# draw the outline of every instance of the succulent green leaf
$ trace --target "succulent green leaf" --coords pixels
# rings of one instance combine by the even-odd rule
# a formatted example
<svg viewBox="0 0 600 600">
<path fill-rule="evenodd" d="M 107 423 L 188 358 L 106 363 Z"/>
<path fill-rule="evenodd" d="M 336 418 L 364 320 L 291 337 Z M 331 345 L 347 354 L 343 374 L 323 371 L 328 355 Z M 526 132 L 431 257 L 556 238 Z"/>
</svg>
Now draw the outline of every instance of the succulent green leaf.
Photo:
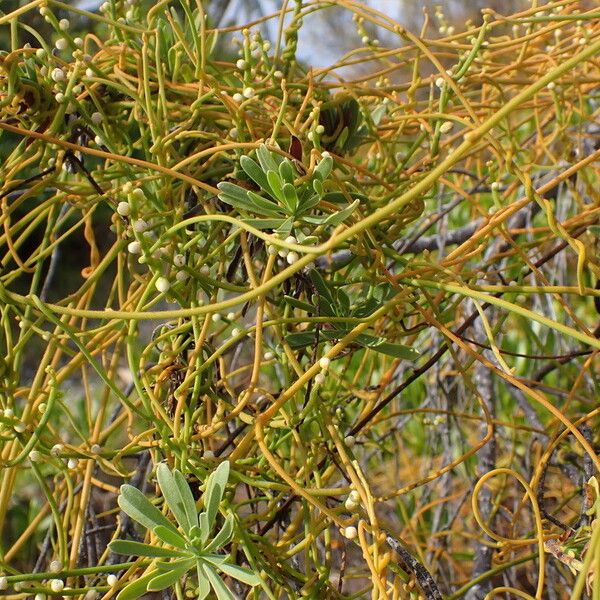
<svg viewBox="0 0 600 600">
<path fill-rule="evenodd" d="M 271 195 L 273 194 L 268 182 L 266 174 L 256 162 L 251 158 L 247 156 L 242 156 L 240 159 L 240 166 L 253 181 L 264 191 Z"/>
<path fill-rule="evenodd" d="M 324 191 L 323 184 L 320 179 L 314 179 L 313 182 L 313 188 L 316 193 L 320 198 L 324 195 Z"/>
<path fill-rule="evenodd" d="M 298 207 L 298 198 L 295 187 L 289 183 L 284 183 L 282 190 L 285 204 L 291 212 L 295 213 Z"/>
<path fill-rule="evenodd" d="M 291 216 L 283 222 L 277 229 L 276 232 L 280 237 L 284 238 L 290 235 L 293 226 L 294 220 Z"/>
<path fill-rule="evenodd" d="M 231 183 L 227 182 L 220 182 L 217 186 L 221 192 L 218 197 L 225 203 L 237 209 L 266 216 L 275 216 L 281 213 L 278 205 L 265 199 L 251 191 Z"/>
<path fill-rule="evenodd" d="M 292 165 L 289 160 L 285 159 L 279 164 L 279 173 L 282 180 L 287 183 L 292 184 L 294 183 L 295 175 L 294 169 Z"/>
<path fill-rule="evenodd" d="M 126 514 L 146 528 L 152 530 L 158 525 L 160 525 L 177 533 L 176 529 L 172 524 L 146 497 L 143 493 L 136 488 L 130 485 L 125 484 L 120 487 L 120 494 L 118 498 L 118 503 L 120 507 Z"/>
<path fill-rule="evenodd" d="M 269 171 L 277 171 L 279 162 L 275 159 L 274 154 L 267 149 L 266 145 L 262 144 L 257 150 L 256 154 L 263 172 L 267 173 Z"/>
<path fill-rule="evenodd" d="M 135 580 L 122 589 L 117 596 L 116 600 L 135 600 L 143 595 L 147 592 L 149 582 L 158 575 L 158 570 L 154 570 Z"/>
<path fill-rule="evenodd" d="M 283 183 L 277 171 L 267 171 L 267 179 L 275 197 L 280 201 L 285 203 L 285 199 L 282 188 Z"/>
<path fill-rule="evenodd" d="M 232 536 L 233 532 L 233 515 L 229 514 L 226 519 L 222 527 L 212 540 L 204 549 L 205 552 L 212 552 L 220 548 L 229 542 Z"/>
<path fill-rule="evenodd" d="M 185 538 L 178 533 L 178 532 L 160 525 L 153 528 L 153 532 L 164 542 L 170 545 L 180 548 L 185 549 L 186 547 L 186 542 Z"/>
<path fill-rule="evenodd" d="M 280 206 L 261 196 L 250 190 L 247 191 L 247 196 L 255 207 L 255 212 L 259 212 L 259 209 L 262 214 L 273 216 L 280 215 L 284 212 Z"/>
<path fill-rule="evenodd" d="M 314 171 L 314 177 L 322 182 L 326 180 L 329 176 L 332 170 L 333 164 L 333 159 L 329 156 L 324 156 L 315 168 Z"/>
<path fill-rule="evenodd" d="M 184 476 L 181 472 L 176 470 L 173 474 L 176 486 L 177 486 L 183 503 L 185 512 L 187 516 L 187 520 L 189 527 L 188 531 L 193 527 L 198 526 L 198 512 L 192 492 L 189 485 Z"/>
<path fill-rule="evenodd" d="M 150 580 L 147 587 L 148 591 L 159 591 L 175 585 L 181 578 L 184 573 L 189 570 L 194 563 L 191 559 L 178 564 L 174 564 L 172 569 L 163 573 L 157 575 Z"/>
<path fill-rule="evenodd" d="M 330 308 L 332 312 L 331 314 L 335 314 L 334 305 L 335 307 L 335 301 L 333 296 L 328 286 L 323 278 L 319 272 L 315 269 L 310 269 L 309 276 L 321 300 Z"/>
<path fill-rule="evenodd" d="M 159 486 L 167 504 L 181 528 L 185 531 L 189 531 L 193 526 L 197 524 L 197 515 L 194 501 L 186 481 L 182 474 L 178 471 L 172 472 L 166 464 L 162 463 L 157 467 L 157 478 Z"/>
<path fill-rule="evenodd" d="M 209 476 L 204 497 L 204 502 L 206 510 L 207 520 L 209 531 L 213 528 L 219 505 L 222 499 L 228 479 L 230 467 L 228 461 L 224 461 Z"/>
<path fill-rule="evenodd" d="M 108 548 L 115 554 L 151 557 L 160 557 L 173 558 L 182 556 L 182 553 L 176 550 L 169 549 L 159 546 L 155 546 L 131 540 L 115 540 L 109 543 Z"/>
<path fill-rule="evenodd" d="M 203 511 L 199 516 L 199 526 L 201 533 L 201 540 L 203 544 L 205 543 L 208 538 L 210 534 L 211 528 L 209 524 L 208 515 L 206 511 Z"/>
<path fill-rule="evenodd" d="M 212 557 L 204 557 L 204 559 L 216 565 L 223 573 L 251 586 L 255 586 L 261 584 L 261 579 L 257 574 L 250 570 L 236 565 L 223 562 L 213 561 Z"/>
<path fill-rule="evenodd" d="M 323 223 L 325 225 L 331 225 L 335 226 L 341 223 L 349 217 L 356 209 L 360 203 L 359 199 L 355 201 L 343 209 L 335 213 L 333 213 L 326 218 Z"/>
<path fill-rule="evenodd" d="M 212 567 L 208 564 L 203 564 L 203 569 L 211 585 L 217 596 L 218 600 L 236 600 L 233 595 Z"/>
</svg>

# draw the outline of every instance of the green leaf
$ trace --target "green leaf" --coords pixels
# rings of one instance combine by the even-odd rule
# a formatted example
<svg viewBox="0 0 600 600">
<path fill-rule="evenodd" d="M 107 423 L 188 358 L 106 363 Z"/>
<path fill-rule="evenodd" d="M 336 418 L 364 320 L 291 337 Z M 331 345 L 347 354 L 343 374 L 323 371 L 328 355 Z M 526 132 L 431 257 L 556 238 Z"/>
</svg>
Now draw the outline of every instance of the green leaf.
<svg viewBox="0 0 600 600">
<path fill-rule="evenodd" d="M 341 223 L 353 213 L 361 202 L 359 200 L 355 200 L 354 202 L 343 209 L 339 211 L 328 216 L 323 222 L 323 224 L 328 225 L 333 225 L 335 226 Z"/>
<path fill-rule="evenodd" d="M 208 525 L 210 530 L 212 530 L 219 506 L 222 499 L 229 476 L 230 466 L 228 461 L 223 461 L 209 477 L 207 483 L 206 489 L 203 500 L 205 505 Z"/>
<path fill-rule="evenodd" d="M 185 538 L 181 536 L 178 532 L 162 526 L 158 524 L 153 530 L 156 535 L 164 542 L 173 546 L 184 549 L 186 548 L 186 542 Z"/>
<path fill-rule="evenodd" d="M 315 168 L 313 173 L 314 177 L 322 182 L 326 180 L 329 176 L 332 170 L 333 164 L 333 160 L 331 156 L 324 156 Z"/>
<path fill-rule="evenodd" d="M 109 543 L 108 547 L 113 553 L 117 554 L 150 557 L 171 557 L 173 558 L 183 556 L 180 552 L 159 546 L 154 546 L 147 544 L 130 540 L 115 540 Z"/>
<path fill-rule="evenodd" d="M 190 529 L 198 525 L 198 512 L 192 492 L 189 485 L 184 476 L 181 472 L 176 470 L 173 475 L 181 497 L 187 517 L 187 521 Z"/>
<path fill-rule="evenodd" d="M 222 192 L 218 197 L 225 203 L 238 209 L 267 216 L 274 216 L 280 214 L 281 210 L 277 204 L 263 198 L 255 193 L 228 182 L 222 182 L 216 185 Z"/>
<path fill-rule="evenodd" d="M 324 190 L 322 182 L 318 179 L 314 179 L 313 182 L 313 188 L 319 197 L 323 197 L 324 193 Z"/>
<path fill-rule="evenodd" d="M 204 545 L 209 536 L 211 531 L 211 528 L 208 520 L 208 516 L 206 511 L 199 514 L 199 526 L 201 533 L 201 540 Z"/>
<path fill-rule="evenodd" d="M 271 170 L 267 172 L 267 179 L 275 197 L 281 202 L 285 203 L 285 199 L 282 188 L 283 183 L 277 171 Z"/>
<path fill-rule="evenodd" d="M 279 173 L 282 180 L 287 183 L 292 184 L 294 183 L 295 175 L 294 169 L 292 165 L 289 160 L 285 159 L 279 164 Z"/>
<path fill-rule="evenodd" d="M 292 333 L 285 336 L 286 341 L 292 349 L 297 349 L 310 346 L 314 343 L 315 339 L 315 330 L 310 330 L 312 331 Z"/>
<path fill-rule="evenodd" d="M 284 295 L 283 300 L 288 304 L 294 307 L 307 312 L 312 313 L 316 312 L 316 308 L 312 305 L 306 302 L 297 299 L 288 295 Z"/>
<path fill-rule="evenodd" d="M 360 334 L 353 340 L 356 344 L 396 358 L 401 358 L 407 360 L 416 360 L 420 356 L 419 352 L 405 345 L 387 342 L 384 338 L 374 336 L 367 334 Z M 314 343 L 316 334 L 314 330 L 288 334 L 286 340 L 292 349 L 296 349 L 310 346 Z M 348 329 L 329 329 L 320 331 L 320 339 L 329 341 L 343 338 L 352 330 Z"/>
<path fill-rule="evenodd" d="M 363 194 L 358 193 L 354 192 L 349 192 L 346 194 L 340 192 L 333 191 L 325 193 L 323 200 L 334 203 L 346 203 L 349 197 L 353 199 L 357 199 L 364 202 L 368 202 L 368 197 Z"/>
<path fill-rule="evenodd" d="M 257 213 L 259 208 L 262 212 L 262 214 L 269 215 L 273 216 L 280 215 L 285 212 L 282 207 L 267 199 L 266 199 L 252 191 L 248 189 L 247 194 L 248 198 L 251 200 L 256 207 L 256 211 Z"/>
<path fill-rule="evenodd" d="M 319 204 L 321 200 L 318 194 L 313 194 L 302 198 L 299 203 L 300 205 L 300 213 L 306 213 Z"/>
<path fill-rule="evenodd" d="M 147 591 L 159 591 L 175 585 L 181 578 L 184 573 L 187 572 L 194 563 L 193 559 L 192 560 L 182 561 L 180 564 L 174 565 L 172 569 L 164 573 L 159 574 L 150 580 L 147 587 Z"/>
<path fill-rule="evenodd" d="M 278 171 L 278 165 L 281 160 L 276 160 L 275 158 L 276 154 L 269 151 L 265 144 L 261 144 L 257 150 L 257 157 L 263 172 L 267 173 L 269 171 Z"/>
<path fill-rule="evenodd" d="M 147 584 L 158 574 L 158 570 L 154 570 L 135 580 L 122 589 L 117 596 L 117 600 L 135 600 L 143 595 L 147 592 Z"/>
<path fill-rule="evenodd" d="M 241 220 L 243 222 L 254 227 L 259 230 L 270 229 L 276 229 L 282 226 L 288 220 L 283 218 L 279 219 L 254 219 L 246 218 Z"/>
<path fill-rule="evenodd" d="M 229 514 L 226 518 L 225 522 L 220 530 L 213 539 L 204 549 L 205 552 L 212 552 L 220 548 L 229 542 L 233 533 L 233 515 Z"/>
<path fill-rule="evenodd" d="M 218 575 L 214 570 L 209 564 L 203 564 L 202 567 L 207 576 L 210 583 L 217 596 L 218 600 L 236 600 L 233 595 Z"/>
<path fill-rule="evenodd" d="M 203 600 L 207 597 L 210 592 L 210 585 L 208 580 L 202 567 L 201 563 L 198 562 L 197 565 L 198 589 L 198 594 L 196 600 Z"/>
<path fill-rule="evenodd" d="M 285 183 L 282 189 L 284 200 L 284 202 L 290 211 L 294 214 L 298 207 L 298 198 L 295 187 L 289 183 Z"/>
<path fill-rule="evenodd" d="M 125 484 L 120 487 L 120 494 L 118 498 L 118 503 L 121 509 L 130 517 L 148 529 L 153 530 L 157 525 L 161 525 L 177 534 L 177 530 L 173 525 L 146 497 L 143 493 L 136 488 L 130 485 Z"/>
<path fill-rule="evenodd" d="M 325 301 L 326 304 L 330 306 L 333 314 L 335 314 L 334 309 L 335 305 L 335 301 L 333 296 L 331 292 L 324 279 L 316 269 L 310 269 L 309 276 L 321 300 Z"/>
<path fill-rule="evenodd" d="M 277 228 L 276 232 L 280 237 L 285 238 L 289 236 L 293 226 L 294 220 L 291 216 L 283 222 L 281 226 Z"/>
<path fill-rule="evenodd" d="M 401 344 L 391 343 L 383 341 L 379 341 L 363 343 L 359 339 L 359 344 L 386 355 L 407 360 L 413 361 L 419 358 L 420 354 L 419 352 L 407 346 Z"/>
<path fill-rule="evenodd" d="M 189 531 L 193 526 L 197 524 L 197 515 L 194 501 L 188 486 L 182 474 L 178 471 L 172 472 L 165 463 L 161 463 L 158 467 L 156 473 L 159 486 L 167 504 L 181 528 L 185 531 Z M 183 480 L 183 482 L 175 480 L 177 473 Z M 189 504 L 190 500 L 193 508 L 190 510 Z"/>
<path fill-rule="evenodd" d="M 232 577 L 250 586 L 255 586 L 261 583 L 260 577 L 252 571 L 234 564 L 213 562 L 210 557 L 204 557 L 206 561 L 212 562 L 217 565 L 220 570 L 227 575 Z"/>
<path fill-rule="evenodd" d="M 240 159 L 240 166 L 253 181 L 264 191 L 271 195 L 273 195 L 272 189 L 270 187 L 265 173 L 261 168 L 253 159 L 248 156 L 242 156 Z"/>
</svg>

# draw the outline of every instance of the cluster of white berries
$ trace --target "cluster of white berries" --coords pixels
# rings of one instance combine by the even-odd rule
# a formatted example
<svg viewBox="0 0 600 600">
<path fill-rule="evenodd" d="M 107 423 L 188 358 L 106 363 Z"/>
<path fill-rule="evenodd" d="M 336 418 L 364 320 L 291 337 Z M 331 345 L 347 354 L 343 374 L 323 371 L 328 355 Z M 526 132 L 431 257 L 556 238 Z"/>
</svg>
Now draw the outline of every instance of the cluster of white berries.
<svg viewBox="0 0 600 600">
<path fill-rule="evenodd" d="M 319 364 L 321 371 L 315 376 L 314 380 L 316 385 L 321 385 L 325 382 L 326 378 L 326 372 L 329 368 L 331 362 L 329 358 L 324 356 L 319 360 Z"/>
<path fill-rule="evenodd" d="M 273 246 L 269 246 L 269 254 L 275 254 L 276 251 L 281 258 L 286 258 L 287 262 L 291 265 L 298 261 L 299 257 L 298 252 L 290 251 L 284 247 L 278 250 Z M 285 240 L 286 243 L 294 244 L 298 242 L 295 236 L 289 235 Z"/>
</svg>

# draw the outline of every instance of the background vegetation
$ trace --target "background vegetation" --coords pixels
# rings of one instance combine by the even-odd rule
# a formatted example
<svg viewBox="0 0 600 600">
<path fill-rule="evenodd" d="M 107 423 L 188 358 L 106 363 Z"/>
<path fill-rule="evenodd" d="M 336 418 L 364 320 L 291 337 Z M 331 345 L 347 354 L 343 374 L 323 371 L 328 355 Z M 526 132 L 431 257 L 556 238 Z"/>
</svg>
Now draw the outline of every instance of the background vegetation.
<svg viewBox="0 0 600 600">
<path fill-rule="evenodd" d="M 489 7 L 465 24 L 438 8 L 423 12 L 416 31 L 361 2 L 282 2 L 277 11 L 240 26 L 223 24 L 222 3 L 106 1 L 95 14 L 56 0 L 34 0 L 0 5 L 0 198 L 1 202 L 0 357 L 0 589 L 7 598 L 62 596 L 85 598 L 137 597 L 298 598 L 600 598 L 600 546 L 598 470 L 598 368 L 600 296 L 598 158 L 600 15 L 595 7 L 569 0 L 516 7 L 512 14 Z M 298 58 L 298 45 L 315 14 L 335 11 L 344 27 L 324 41 L 333 47 L 354 39 L 346 53 L 327 67 L 309 68 Z"/>
</svg>

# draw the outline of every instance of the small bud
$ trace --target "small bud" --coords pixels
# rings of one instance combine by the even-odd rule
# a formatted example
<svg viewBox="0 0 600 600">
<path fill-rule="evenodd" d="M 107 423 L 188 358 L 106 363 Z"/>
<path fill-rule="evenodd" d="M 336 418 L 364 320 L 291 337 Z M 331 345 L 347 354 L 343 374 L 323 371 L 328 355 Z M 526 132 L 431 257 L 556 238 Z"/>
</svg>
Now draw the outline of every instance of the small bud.
<svg viewBox="0 0 600 600">
<path fill-rule="evenodd" d="M 441 88 L 445 85 L 445 81 L 443 77 L 438 77 L 435 81 L 435 85 L 439 88 Z"/>
<path fill-rule="evenodd" d="M 244 96 L 243 95 L 239 93 L 235 93 L 232 97 L 232 98 L 235 102 L 239 103 L 243 102 L 244 98 Z"/>
<path fill-rule="evenodd" d="M 315 376 L 314 380 L 316 385 L 322 385 L 325 381 L 326 377 L 324 373 L 321 372 L 316 375 Z"/>
<path fill-rule="evenodd" d="M 269 361 L 273 359 L 275 355 L 274 354 L 273 352 L 269 351 L 268 351 L 264 353 L 263 357 L 265 361 Z"/>
<path fill-rule="evenodd" d="M 217 323 L 221 321 L 222 317 L 220 313 L 214 313 L 211 317 L 212 321 L 215 323 Z"/>
<path fill-rule="evenodd" d="M 233 328 L 231 331 L 231 337 L 236 337 L 240 335 L 241 331 L 239 328 Z"/>
<path fill-rule="evenodd" d="M 5 576 L 0 576 L 0 590 L 4 591 L 4 590 L 8 589 L 8 584 L 7 577 Z"/>
<path fill-rule="evenodd" d="M 93 444 L 90 449 L 91 453 L 96 454 L 96 455 L 101 453 L 102 449 L 102 447 L 98 444 Z"/>
<path fill-rule="evenodd" d="M 74 458 L 70 458 L 67 462 L 67 467 L 72 470 L 77 468 L 78 464 L 78 459 Z"/>
<path fill-rule="evenodd" d="M 54 592 L 57 593 L 62 591 L 64 588 L 64 583 L 62 580 L 58 579 L 53 579 L 49 581 L 50 585 L 50 589 Z"/>
<path fill-rule="evenodd" d="M 344 441 L 346 445 L 350 448 L 351 448 L 355 445 L 356 441 L 355 437 L 351 435 L 349 435 L 345 437 Z"/>
<path fill-rule="evenodd" d="M 291 265 L 295 263 L 299 260 L 299 256 L 298 253 L 292 251 L 287 254 L 286 258 L 287 262 Z"/>
<path fill-rule="evenodd" d="M 59 21 L 59 28 L 63 31 L 65 31 L 69 29 L 70 25 L 70 23 L 68 19 L 64 18 Z"/>
<path fill-rule="evenodd" d="M 36 450 L 32 450 L 29 454 L 29 460 L 34 463 L 37 463 L 41 461 L 42 457 L 41 453 L 40 452 Z"/>
<path fill-rule="evenodd" d="M 56 40 L 55 45 L 58 50 L 61 51 L 65 50 L 68 46 L 68 41 L 64 38 L 60 38 Z"/>
<path fill-rule="evenodd" d="M 319 364 L 322 370 L 324 370 L 324 371 L 328 369 L 330 365 L 330 360 L 328 357 L 324 356 L 319 360 Z"/>
<path fill-rule="evenodd" d="M 113 574 L 111 574 L 107 576 L 107 585 L 111 586 L 109 587 L 113 587 L 117 584 L 118 580 L 117 576 Z"/>
<path fill-rule="evenodd" d="M 245 98 L 252 98 L 255 94 L 255 90 L 251 87 L 248 87 L 244 88 L 242 93 Z"/>
<path fill-rule="evenodd" d="M 103 120 L 103 116 L 101 113 L 96 111 L 92 113 L 91 117 L 90 117 L 93 124 L 97 126 L 101 124 Z"/>
<path fill-rule="evenodd" d="M 246 69 L 248 65 L 247 61 L 243 59 L 239 59 L 236 63 L 236 67 L 240 70 L 242 70 Z"/>
<path fill-rule="evenodd" d="M 344 528 L 341 532 L 343 536 L 350 540 L 356 539 L 357 535 L 357 528 L 353 526 L 349 526 L 349 527 Z"/>
</svg>

